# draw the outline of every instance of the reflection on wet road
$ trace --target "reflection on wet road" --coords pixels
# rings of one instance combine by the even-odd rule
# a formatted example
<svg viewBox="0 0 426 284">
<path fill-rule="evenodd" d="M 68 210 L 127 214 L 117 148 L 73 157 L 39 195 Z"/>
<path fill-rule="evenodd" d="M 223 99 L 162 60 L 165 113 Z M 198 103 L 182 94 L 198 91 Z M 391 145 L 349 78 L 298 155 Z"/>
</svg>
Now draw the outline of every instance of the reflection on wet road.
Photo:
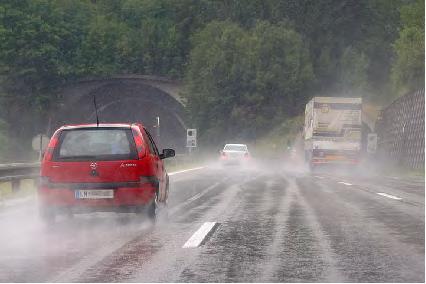
<svg viewBox="0 0 426 284">
<path fill-rule="evenodd" d="M 35 200 L 0 211 L 0 282 L 246 282 L 424 282 L 424 228 L 424 180 L 398 180 L 386 177 L 344 176 L 287 171 L 280 168 L 266 170 L 211 166 L 170 176 L 171 184 L 168 220 L 162 220 L 153 227 L 141 215 L 105 213 L 78 215 L 73 218 L 61 218 L 54 227 L 47 228 L 38 220 Z M 183 246 L 207 222 L 219 223 L 214 230 L 200 233 L 202 241 L 196 248 Z"/>
</svg>

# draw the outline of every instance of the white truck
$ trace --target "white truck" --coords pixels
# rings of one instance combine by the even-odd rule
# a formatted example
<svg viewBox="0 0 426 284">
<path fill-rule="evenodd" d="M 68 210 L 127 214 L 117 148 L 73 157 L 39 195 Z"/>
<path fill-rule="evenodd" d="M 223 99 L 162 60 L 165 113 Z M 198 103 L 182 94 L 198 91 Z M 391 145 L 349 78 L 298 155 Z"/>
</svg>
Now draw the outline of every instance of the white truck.
<svg viewBox="0 0 426 284">
<path fill-rule="evenodd" d="M 305 160 L 309 165 L 311 170 L 321 165 L 328 164 L 343 164 L 356 165 L 360 161 L 362 118 L 362 98 L 324 97 L 313 97 L 307 104 L 305 110 L 305 124 L 304 128 L 305 150 Z"/>
</svg>

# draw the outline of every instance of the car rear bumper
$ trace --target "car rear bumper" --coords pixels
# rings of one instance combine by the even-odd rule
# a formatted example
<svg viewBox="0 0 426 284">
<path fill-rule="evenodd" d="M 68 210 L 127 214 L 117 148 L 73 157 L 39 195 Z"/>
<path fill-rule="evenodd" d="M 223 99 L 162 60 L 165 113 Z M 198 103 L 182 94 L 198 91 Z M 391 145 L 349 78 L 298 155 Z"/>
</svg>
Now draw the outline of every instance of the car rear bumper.
<svg viewBox="0 0 426 284">
<path fill-rule="evenodd" d="M 122 207 L 142 206 L 150 204 L 155 197 L 156 187 L 154 186 L 145 186 L 137 188 L 136 187 L 128 188 L 113 188 L 113 198 L 85 199 L 80 199 L 76 198 L 75 191 L 79 189 L 63 188 L 59 188 L 39 187 L 38 194 L 39 201 L 43 206 L 65 207 L 72 208 L 70 207 L 81 208 L 78 210 L 82 210 L 85 208 L 91 208 L 95 211 L 115 211 L 114 209 Z"/>
<path fill-rule="evenodd" d="M 237 164 L 248 163 L 249 159 L 247 158 L 227 158 L 225 159 L 221 158 L 220 160 L 222 164 Z"/>
<path fill-rule="evenodd" d="M 356 165 L 360 162 L 358 160 L 352 159 L 325 159 L 313 158 L 311 163 L 315 165 L 329 164 L 342 165 Z"/>
<path fill-rule="evenodd" d="M 70 213 L 75 214 L 79 214 L 99 212 L 105 212 L 128 213 L 137 213 L 147 209 L 149 204 L 139 205 L 131 205 L 109 206 L 95 206 L 75 205 L 71 206 L 57 205 L 42 205 L 41 209 L 50 211 L 56 214 L 66 214 Z"/>
</svg>

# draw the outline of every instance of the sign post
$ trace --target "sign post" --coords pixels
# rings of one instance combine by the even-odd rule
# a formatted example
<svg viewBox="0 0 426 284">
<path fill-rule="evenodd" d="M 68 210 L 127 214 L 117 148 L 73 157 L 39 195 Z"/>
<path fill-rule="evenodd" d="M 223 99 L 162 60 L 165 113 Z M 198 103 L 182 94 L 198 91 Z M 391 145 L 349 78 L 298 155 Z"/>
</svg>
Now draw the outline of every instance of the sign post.
<svg viewBox="0 0 426 284">
<path fill-rule="evenodd" d="M 37 134 L 32 140 L 32 149 L 39 152 L 39 161 L 41 161 L 43 152 L 47 147 L 50 139 L 48 136 L 41 134 Z"/>
<path fill-rule="evenodd" d="M 377 134 L 375 133 L 369 133 L 367 137 L 367 153 L 371 154 L 375 154 L 377 150 Z"/>
<path fill-rule="evenodd" d="M 188 149 L 189 153 L 191 153 L 191 149 L 197 147 L 197 129 L 187 129 L 187 141 L 186 146 Z"/>
</svg>

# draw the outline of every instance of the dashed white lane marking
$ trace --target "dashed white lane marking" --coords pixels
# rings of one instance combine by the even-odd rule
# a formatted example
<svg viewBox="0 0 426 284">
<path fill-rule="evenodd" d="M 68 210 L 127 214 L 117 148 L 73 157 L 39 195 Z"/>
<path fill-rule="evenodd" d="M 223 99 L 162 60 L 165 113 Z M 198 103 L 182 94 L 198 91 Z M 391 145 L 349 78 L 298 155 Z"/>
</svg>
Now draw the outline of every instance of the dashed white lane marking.
<svg viewBox="0 0 426 284">
<path fill-rule="evenodd" d="M 396 200 L 402 200 L 402 198 L 395 196 L 384 193 L 376 193 L 379 195 L 389 198 Z"/>
<path fill-rule="evenodd" d="M 216 222 L 205 222 L 187 241 L 183 246 L 183 248 L 195 248 L 199 246 L 204 240 L 212 229 L 216 226 Z"/>
<path fill-rule="evenodd" d="M 320 176 L 313 176 L 316 178 L 320 179 L 324 179 L 324 177 Z"/>
<path fill-rule="evenodd" d="M 340 182 L 337 183 L 342 184 L 349 186 L 353 185 L 350 183 L 340 181 Z"/>
<path fill-rule="evenodd" d="M 191 171 L 203 169 L 205 167 L 198 167 L 190 169 L 189 169 L 173 172 L 172 172 L 168 174 L 169 176 L 182 173 Z"/>
</svg>

